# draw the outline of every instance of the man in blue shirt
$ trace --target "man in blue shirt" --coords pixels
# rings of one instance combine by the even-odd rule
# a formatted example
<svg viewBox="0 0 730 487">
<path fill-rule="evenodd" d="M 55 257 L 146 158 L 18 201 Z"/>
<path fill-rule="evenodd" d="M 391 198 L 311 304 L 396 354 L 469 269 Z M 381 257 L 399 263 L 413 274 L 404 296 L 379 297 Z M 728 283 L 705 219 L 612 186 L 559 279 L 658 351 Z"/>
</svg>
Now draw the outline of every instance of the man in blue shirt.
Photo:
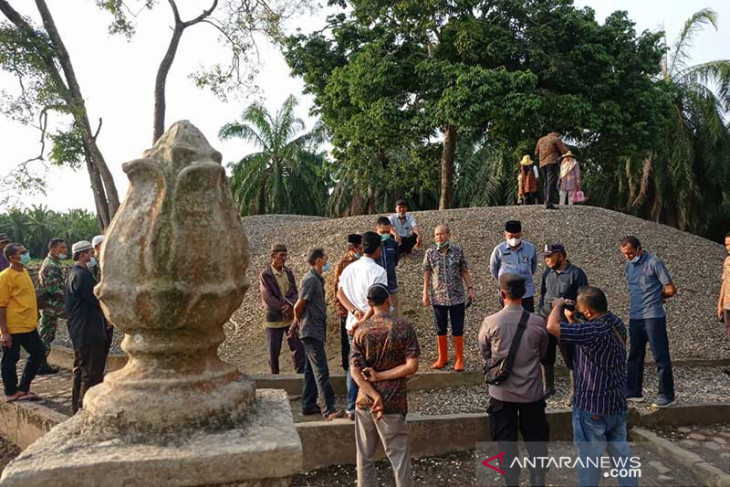
<svg viewBox="0 0 730 487">
<path fill-rule="evenodd" d="M 562 341 L 575 346 L 574 359 L 575 392 L 573 402 L 573 425 L 574 439 L 578 452 L 578 486 L 599 486 L 601 458 L 605 449 L 612 459 L 612 468 L 628 468 L 631 450 L 627 440 L 627 422 L 628 410 L 626 397 L 625 362 L 626 327 L 620 319 L 608 310 L 607 298 L 601 289 L 589 286 L 580 288 L 575 306 L 575 312 L 565 308 L 566 301 L 562 298 L 555 299 L 547 325 L 547 331 Z M 619 478 L 619 486 L 637 486 L 636 478 Z M 578 318 L 587 320 L 579 323 Z M 563 313 L 568 321 L 563 321 Z"/>
<path fill-rule="evenodd" d="M 643 376 L 646 345 L 648 340 L 651 347 L 657 367 L 659 384 L 658 389 L 658 396 L 653 406 L 661 408 L 670 406 L 675 401 L 675 394 L 666 323 L 666 315 L 663 304 L 664 300 L 677 294 L 677 289 L 663 263 L 655 256 L 644 251 L 638 239 L 633 236 L 627 236 L 621 242 L 621 251 L 628 261 L 626 267 L 630 301 L 630 348 L 628 360 L 627 383 L 628 400 L 634 402 L 643 402 Z"/>
<path fill-rule="evenodd" d="M 521 221 L 506 221 L 505 228 L 505 241 L 495 247 L 490 258 L 490 272 L 497 282 L 502 275 L 507 273 L 518 275 L 526 281 L 526 292 L 522 300 L 522 307 L 529 312 L 534 313 L 535 309 L 534 297 L 535 291 L 533 276 L 537 268 L 537 255 L 535 247 L 532 243 L 522 239 L 522 230 Z M 501 299 L 499 304 L 503 306 Z"/>
<path fill-rule="evenodd" d="M 399 260 L 399 247 L 397 243 L 391 236 L 392 229 L 390 220 L 386 217 L 378 217 L 376 224 L 376 232 L 380 235 L 382 242 L 382 249 L 380 257 L 375 261 L 386 270 L 388 283 L 387 288 L 393 308 L 393 312 L 397 315 L 399 306 L 398 297 L 398 286 L 396 270 Z"/>
</svg>

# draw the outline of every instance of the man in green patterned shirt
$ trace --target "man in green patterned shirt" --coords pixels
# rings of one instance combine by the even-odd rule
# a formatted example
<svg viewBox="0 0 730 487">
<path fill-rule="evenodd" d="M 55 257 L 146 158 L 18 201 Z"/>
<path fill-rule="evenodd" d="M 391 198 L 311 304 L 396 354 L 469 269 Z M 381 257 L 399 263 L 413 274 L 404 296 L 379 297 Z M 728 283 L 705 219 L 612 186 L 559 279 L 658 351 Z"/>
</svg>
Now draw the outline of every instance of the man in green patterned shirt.
<svg viewBox="0 0 730 487">
<path fill-rule="evenodd" d="M 47 256 L 43 261 L 39 275 L 40 292 L 44 305 L 41 312 L 40 327 L 40 334 L 45 350 L 46 359 L 51 350 L 51 345 L 54 340 L 58 326 L 58 320 L 64 316 L 64 295 L 65 291 L 64 276 L 61 261 L 67 258 L 68 247 L 64 239 L 58 238 L 52 238 L 48 244 L 49 251 Z M 39 367 L 38 375 L 47 375 L 57 373 L 58 369 L 52 367 L 46 362 Z"/>
</svg>

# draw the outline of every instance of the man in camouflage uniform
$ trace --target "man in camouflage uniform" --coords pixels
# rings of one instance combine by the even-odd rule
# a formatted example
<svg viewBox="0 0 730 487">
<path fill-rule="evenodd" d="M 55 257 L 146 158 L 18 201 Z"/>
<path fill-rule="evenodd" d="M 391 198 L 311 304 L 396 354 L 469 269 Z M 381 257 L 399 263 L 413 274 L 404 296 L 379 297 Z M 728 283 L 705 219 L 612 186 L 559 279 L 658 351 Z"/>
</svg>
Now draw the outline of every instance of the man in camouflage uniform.
<svg viewBox="0 0 730 487">
<path fill-rule="evenodd" d="M 41 312 L 40 327 L 40 334 L 45 350 L 46 358 L 51 350 L 51 345 L 55 337 L 59 319 L 64 317 L 64 303 L 65 289 L 64 276 L 61 261 L 67 258 L 68 247 L 65 241 L 59 238 L 52 238 L 49 243 L 49 251 L 47 256 L 43 261 L 39 275 L 40 292 L 43 297 L 45 304 Z M 46 362 L 39 367 L 38 375 L 47 375 L 57 373 L 58 369 L 52 367 Z"/>
</svg>

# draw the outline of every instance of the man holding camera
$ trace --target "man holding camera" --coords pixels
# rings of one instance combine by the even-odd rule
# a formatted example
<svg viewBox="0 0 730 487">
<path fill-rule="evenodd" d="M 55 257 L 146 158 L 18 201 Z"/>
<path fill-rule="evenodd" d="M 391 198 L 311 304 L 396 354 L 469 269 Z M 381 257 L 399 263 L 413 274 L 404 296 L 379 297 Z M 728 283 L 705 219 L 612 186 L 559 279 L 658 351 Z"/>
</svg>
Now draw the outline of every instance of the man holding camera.
<svg viewBox="0 0 730 487">
<path fill-rule="evenodd" d="M 575 346 L 574 365 L 575 394 L 573 401 L 573 423 L 574 439 L 581 461 L 578 467 L 578 486 L 594 486 L 599 484 L 600 474 L 600 461 L 605 449 L 613 460 L 614 468 L 622 468 L 631 456 L 631 450 L 627 440 L 627 421 L 628 411 L 626 393 L 625 369 L 627 329 L 619 317 L 608 311 L 607 298 L 600 288 L 585 286 L 579 290 L 576 302 L 568 302 L 560 297 L 553 302 L 553 308 L 548 320 L 547 331 L 564 342 Z M 619 477 L 619 485 L 624 486 L 636 485 L 636 479 Z"/>
<path fill-rule="evenodd" d="M 545 322 L 542 318 L 523 309 L 522 298 L 526 291 L 525 279 L 515 274 L 505 273 L 499 277 L 500 296 L 504 303 L 502 310 L 484 319 L 479 334 L 479 342 L 483 357 L 489 365 L 497 359 L 508 357 L 510 349 L 520 326 L 524 327 L 511 363 L 508 378 L 498 385 L 489 385 L 489 405 L 488 410 L 492 440 L 498 442 L 500 450 L 506 451 L 502 466 L 506 470 L 505 480 L 507 486 L 519 486 L 520 467 L 509 468 L 517 454 L 518 429 L 522 434 L 530 457 L 546 457 L 549 437 L 549 427 L 545 413 L 546 404 L 544 398 L 540 361 L 548 346 L 548 335 L 545 329 Z M 533 486 L 544 485 L 545 468 L 531 469 L 530 482 Z"/>
</svg>

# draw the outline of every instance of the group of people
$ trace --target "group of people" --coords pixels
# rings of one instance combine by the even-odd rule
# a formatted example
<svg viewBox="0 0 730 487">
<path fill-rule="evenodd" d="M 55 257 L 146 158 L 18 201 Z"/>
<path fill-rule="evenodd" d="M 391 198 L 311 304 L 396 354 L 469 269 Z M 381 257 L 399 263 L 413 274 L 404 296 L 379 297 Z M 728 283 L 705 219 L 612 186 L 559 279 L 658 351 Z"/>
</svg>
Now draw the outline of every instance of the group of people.
<svg viewBox="0 0 730 487">
<path fill-rule="evenodd" d="M 486 363 L 512 355 L 509 379 L 491 387 L 489 408 L 492 438 L 514 454 L 518 430 L 530 445 L 530 456 L 546 452 L 549 430 L 545 412 L 545 399 L 555 393 L 554 370 L 558 349 L 570 373 L 575 438 L 580 457 L 602 455 L 601 444 L 618 460 L 629 454 L 626 432 L 627 402 L 642 402 L 645 349 L 648 341 L 656 362 L 659 386 L 653 406 L 666 408 L 676 401 L 663 301 L 677 294 L 676 286 L 661 259 L 645 251 L 636 236 L 623 237 L 618 248 L 626 259 L 625 270 L 630 297 L 629 327 L 610 311 L 604 291 L 590 285 L 585 271 L 570 261 L 565 246 L 557 242 L 547 243 L 541 252 L 523 237 L 522 223 L 515 220 L 505 223 L 504 240 L 491 252 L 489 268 L 498 288 L 501 311 L 484 319 L 479 335 L 479 346 Z M 347 236 L 347 252 L 333 268 L 325 249 L 313 249 L 308 259 L 312 270 L 303 278 L 299 292 L 292 271 L 286 266 L 287 248 L 280 243 L 271 247 L 271 264 L 260 273 L 261 291 L 265 308 L 271 373 L 279 372 L 278 356 L 284 339 L 276 339 L 272 328 L 287 336 L 295 370 L 303 372 L 302 415 L 321 414 L 326 421 L 346 416 L 355 422 L 359 485 L 374 485 L 373 451 L 380 440 L 394 468 L 397 485 L 410 485 L 406 419 L 407 405 L 405 378 L 418 370 L 419 347 L 414 325 L 398 314 L 398 284 L 395 270 L 401 256 L 422 244 L 422 234 L 405 201 L 398 201 L 395 215 L 377 218 L 372 231 Z M 464 371 L 464 312 L 476 299 L 467 257 L 461 247 L 453 243 L 449 224 L 441 223 L 434 230 L 433 244 L 423 252 L 423 305 L 432 308 L 439 356 L 431 368 L 442 369 L 450 363 L 448 334 L 450 322 L 453 347 L 453 371 Z M 332 269 L 340 331 L 342 368 L 347 371 L 347 406 L 344 412 L 336 410 L 325 349 L 326 331 L 325 272 Z M 594 485 L 600 470 L 587 468 L 579 473 L 579 485 Z M 540 291 L 537 304 L 534 276 L 540 255 L 547 266 L 539 281 Z M 533 471 L 533 485 L 543 485 L 545 471 Z M 507 485 L 515 485 L 519 472 L 509 471 Z"/>
<path fill-rule="evenodd" d="M 78 241 L 71 246 L 72 267 L 66 274 L 62 262 L 69 257 L 67 241 L 60 238 L 52 238 L 48 245 L 48 252 L 38 273 L 38 286 L 34 283 L 28 270 L 31 261 L 30 252 L 20 243 L 12 243 L 6 234 L 0 234 L 0 332 L 2 336 L 2 356 L 1 369 L 6 402 L 36 401 L 41 398 L 30 389 L 37 374 L 57 374 L 58 369 L 50 366 L 47 358 L 50 353 L 60 319 L 65 318 L 74 352 L 72 407 L 74 413 L 83 407 L 83 397 L 88 389 L 103 381 L 106 359 L 112 343 L 113 327 L 105 318 L 93 290 L 102 273 L 97 259 L 104 236 L 98 235 L 91 241 Z M 17 372 L 21 346 L 27 352 L 28 356 L 19 382 Z"/>
<path fill-rule="evenodd" d="M 556 209 L 556 204 L 563 205 L 571 205 L 584 202 L 585 198 L 581 190 L 580 165 L 572 152 L 568 150 L 562 141 L 560 131 L 556 130 L 538 140 L 534 155 L 538 158 L 540 168 L 543 173 L 543 191 L 546 209 Z M 539 173 L 536 165 L 529 155 L 525 155 L 519 162 L 518 177 L 518 204 L 529 205 L 538 204 L 538 187 Z M 555 198 L 558 193 L 558 199 L 557 204 Z"/>
</svg>

